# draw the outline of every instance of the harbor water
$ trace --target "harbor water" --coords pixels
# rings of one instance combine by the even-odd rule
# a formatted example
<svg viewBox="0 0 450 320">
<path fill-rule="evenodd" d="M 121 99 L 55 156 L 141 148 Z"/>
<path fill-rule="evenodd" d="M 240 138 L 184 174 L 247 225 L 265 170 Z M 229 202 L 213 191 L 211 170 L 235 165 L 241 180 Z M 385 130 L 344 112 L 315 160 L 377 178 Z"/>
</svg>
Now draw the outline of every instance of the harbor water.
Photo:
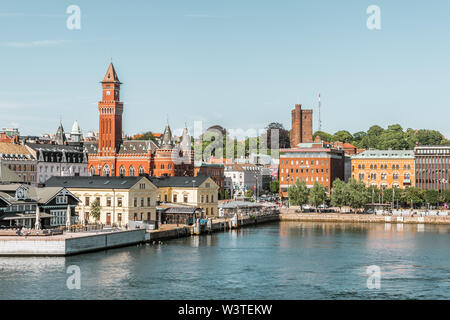
<svg viewBox="0 0 450 320">
<path fill-rule="evenodd" d="M 280 222 L 207 235 L 170 240 L 161 244 L 133 246 L 67 257 L 0 257 L 0 299 L 450 299 L 450 225 L 421 225 L 291 222 Z M 368 287 L 368 280 L 373 275 L 366 273 L 370 265 L 380 269 L 379 288 Z M 73 279 L 73 266 L 79 270 L 79 289 L 67 284 Z"/>
</svg>

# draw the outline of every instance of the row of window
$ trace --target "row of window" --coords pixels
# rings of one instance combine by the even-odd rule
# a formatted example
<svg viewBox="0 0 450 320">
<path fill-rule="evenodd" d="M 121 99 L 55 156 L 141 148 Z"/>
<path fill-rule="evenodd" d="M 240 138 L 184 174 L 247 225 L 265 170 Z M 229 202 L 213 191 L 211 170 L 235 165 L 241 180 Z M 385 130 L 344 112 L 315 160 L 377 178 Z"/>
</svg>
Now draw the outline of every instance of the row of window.
<svg viewBox="0 0 450 320">
<path fill-rule="evenodd" d="M 35 171 L 35 165 L 30 165 L 22 164 L 24 165 L 18 164 L 19 165 L 13 164 L 9 164 L 8 166 L 10 170 L 19 171 Z"/>
<path fill-rule="evenodd" d="M 137 197 L 136 196 L 133 200 L 133 205 L 134 207 L 138 207 L 138 203 L 140 203 L 140 207 L 144 207 L 145 202 L 145 198 L 140 198 L 140 202 L 139 202 Z M 123 198 L 121 197 L 117 197 L 117 202 L 116 206 L 118 207 L 122 207 L 123 205 Z M 111 208 L 112 204 L 112 197 L 106 197 L 106 206 Z M 85 197 L 85 204 L 86 206 L 90 206 L 90 197 Z M 151 207 L 151 198 L 147 197 L 146 201 L 147 205 L 147 207 Z M 100 201 L 100 197 L 96 197 L 96 200 Z"/>
<path fill-rule="evenodd" d="M 314 165 L 314 160 L 296 160 L 295 163 L 295 165 L 306 165 L 311 164 L 309 165 Z M 327 164 L 326 165 L 330 164 L 329 163 L 329 160 L 315 160 L 316 165 L 322 164 L 321 165 Z M 294 160 L 280 160 L 280 164 L 284 164 L 289 165 L 289 161 L 290 161 L 290 165 L 294 165 Z"/>
<path fill-rule="evenodd" d="M 325 177 L 306 177 L 304 180 L 307 182 L 312 182 L 316 181 L 329 182 L 329 178 L 327 177 L 323 178 Z M 284 179 L 284 177 L 281 177 L 280 181 L 282 182 L 286 181 L 287 182 L 294 182 L 294 177 L 290 177 L 290 179 L 288 178 Z M 295 178 L 296 181 L 300 180 L 298 179 L 300 178 Z"/>
<path fill-rule="evenodd" d="M 295 173 L 299 173 L 299 171 L 300 169 L 300 173 L 307 173 L 309 172 L 314 173 L 315 170 L 315 173 L 328 173 L 328 169 L 315 169 L 311 168 L 310 171 L 308 168 L 304 169 L 303 168 L 299 169 L 298 169 L 299 168 L 295 169 Z M 294 169 L 290 169 L 290 173 L 294 173 Z M 289 169 L 286 169 L 285 172 L 288 173 L 289 173 Z M 284 171 L 285 170 L 281 169 L 281 173 L 284 173 Z"/>
<path fill-rule="evenodd" d="M 381 164 L 379 167 L 379 169 L 388 169 L 388 165 L 386 164 Z M 400 169 L 400 165 L 396 164 L 397 165 L 393 164 L 392 167 L 393 170 L 398 170 Z M 410 170 L 411 169 L 411 165 L 409 163 L 408 165 L 404 164 L 402 169 L 406 169 Z M 370 164 L 370 169 L 378 169 L 378 168 L 377 164 Z M 365 169 L 365 164 L 359 164 L 358 167 L 358 169 Z M 356 166 L 352 166 L 352 170 L 354 171 L 355 167 Z"/>
<path fill-rule="evenodd" d="M 376 180 L 377 178 L 377 174 L 375 173 L 370 173 L 372 174 L 368 175 L 370 178 L 370 180 Z M 381 173 L 381 180 L 387 180 L 387 173 Z M 393 180 L 399 180 L 399 175 L 398 173 L 394 173 L 393 176 Z M 407 180 L 411 179 L 410 178 L 410 174 L 409 173 L 405 173 L 404 175 L 404 179 Z M 359 180 L 364 180 L 365 176 L 365 174 L 364 173 L 360 173 L 359 176 Z"/>
</svg>

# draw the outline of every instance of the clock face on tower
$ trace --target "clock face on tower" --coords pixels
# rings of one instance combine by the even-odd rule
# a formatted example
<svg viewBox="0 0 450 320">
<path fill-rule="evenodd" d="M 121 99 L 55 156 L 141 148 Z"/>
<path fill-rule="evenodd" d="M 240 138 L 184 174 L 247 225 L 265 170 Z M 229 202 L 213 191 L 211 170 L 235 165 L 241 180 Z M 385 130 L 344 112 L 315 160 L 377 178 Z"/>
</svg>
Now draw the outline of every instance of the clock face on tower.
<svg viewBox="0 0 450 320">
<path fill-rule="evenodd" d="M 110 91 L 108 91 L 110 90 L 106 91 L 106 95 L 110 96 L 108 95 L 110 95 Z"/>
</svg>

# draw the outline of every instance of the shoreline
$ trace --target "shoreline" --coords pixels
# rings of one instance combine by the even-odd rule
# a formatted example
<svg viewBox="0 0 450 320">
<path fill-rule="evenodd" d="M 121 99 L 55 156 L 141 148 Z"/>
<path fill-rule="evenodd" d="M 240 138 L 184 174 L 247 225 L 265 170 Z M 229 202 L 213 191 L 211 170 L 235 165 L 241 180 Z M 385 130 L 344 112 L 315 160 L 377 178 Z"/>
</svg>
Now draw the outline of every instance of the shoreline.
<svg viewBox="0 0 450 320">
<path fill-rule="evenodd" d="M 83 233 L 65 233 L 64 235 L 24 237 L 25 236 L 0 236 L 0 256 L 20 257 L 50 256 L 69 256 L 106 250 L 115 248 L 169 240 L 185 237 L 196 236 L 218 232 L 223 232 L 250 226 L 272 222 L 277 222 L 281 220 L 278 214 L 275 215 L 265 215 L 252 218 L 250 217 L 241 218 L 233 225 L 231 219 L 215 219 L 219 221 L 212 222 L 209 228 L 205 228 L 198 233 L 194 233 L 194 227 L 184 225 L 179 227 L 169 225 L 167 229 L 151 230 L 140 229 L 124 230 L 113 232 Z"/>
<path fill-rule="evenodd" d="M 446 225 L 450 225 L 450 216 L 395 216 L 391 215 L 387 216 L 371 214 L 358 214 L 336 213 L 294 213 L 286 212 L 286 210 L 282 210 L 280 214 L 280 221 L 294 221 L 314 222 L 347 223 L 380 223 L 387 224 L 385 223 L 404 224 L 427 224 Z"/>
</svg>

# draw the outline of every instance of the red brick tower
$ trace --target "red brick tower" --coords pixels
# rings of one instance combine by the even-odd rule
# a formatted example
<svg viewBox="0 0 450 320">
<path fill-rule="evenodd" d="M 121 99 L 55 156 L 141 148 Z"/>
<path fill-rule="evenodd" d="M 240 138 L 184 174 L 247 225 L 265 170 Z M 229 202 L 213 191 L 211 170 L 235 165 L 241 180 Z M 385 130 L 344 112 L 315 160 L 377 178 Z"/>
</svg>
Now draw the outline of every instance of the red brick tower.
<svg viewBox="0 0 450 320">
<path fill-rule="evenodd" d="M 99 101 L 99 131 L 98 154 L 101 155 L 109 155 L 114 154 L 117 152 L 121 142 L 122 136 L 122 122 L 123 104 L 120 100 L 120 87 L 121 83 L 119 80 L 112 63 L 110 63 L 106 74 L 102 82 L 103 93 L 102 96 L 102 101 Z"/>
<path fill-rule="evenodd" d="M 313 142 L 312 117 L 312 110 L 302 110 L 301 105 L 297 104 L 291 113 L 292 117 L 292 126 L 290 134 L 290 144 L 291 148 L 295 148 L 299 143 L 308 143 Z"/>
</svg>

